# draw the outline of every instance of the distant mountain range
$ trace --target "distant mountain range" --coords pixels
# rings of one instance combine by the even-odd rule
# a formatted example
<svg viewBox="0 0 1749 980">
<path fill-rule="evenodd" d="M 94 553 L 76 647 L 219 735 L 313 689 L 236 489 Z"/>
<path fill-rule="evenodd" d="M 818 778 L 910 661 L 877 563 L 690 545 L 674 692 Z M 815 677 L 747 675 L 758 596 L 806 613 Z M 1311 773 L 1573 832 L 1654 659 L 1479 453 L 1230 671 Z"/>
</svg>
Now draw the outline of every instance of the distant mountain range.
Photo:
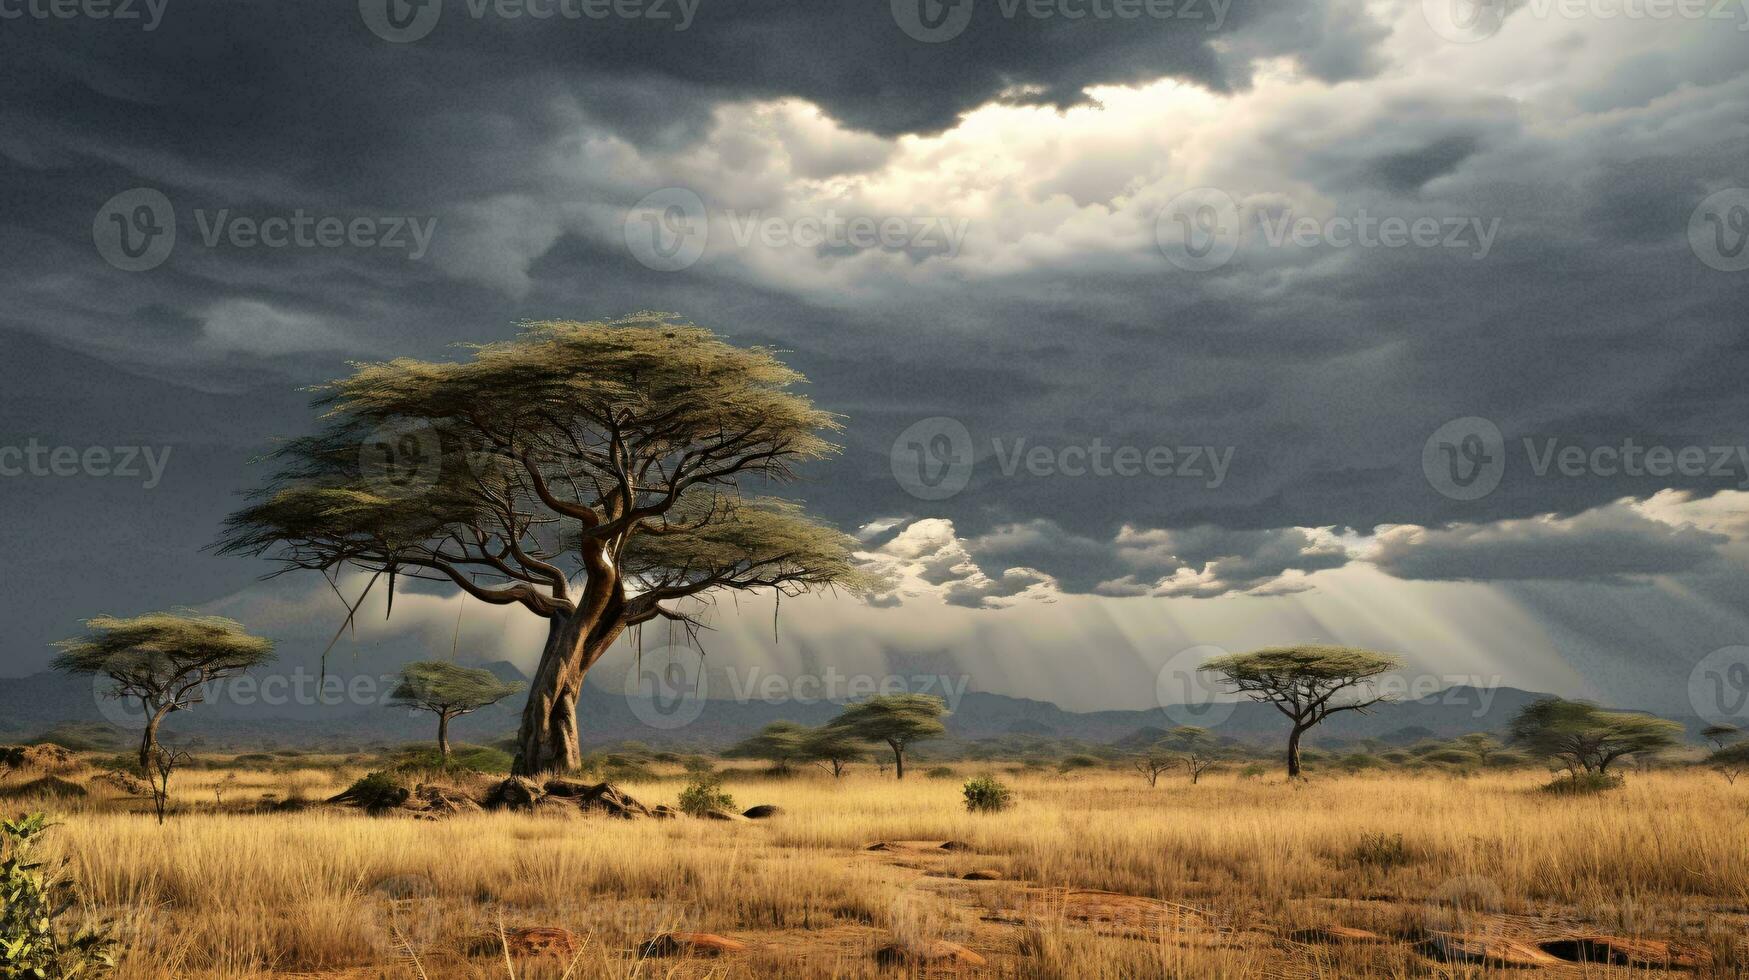
<svg viewBox="0 0 1749 980">
<path fill-rule="evenodd" d="M 1139 744 L 1178 724 L 1201 724 L 1218 735 L 1246 742 L 1274 742 L 1286 732 L 1286 720 L 1271 706 L 1245 701 L 1198 711 L 1187 708 L 1069 712 L 1050 702 L 970 691 L 959 698 L 947 723 L 950 737 L 965 741 L 1023 736 L 1101 744 Z M 578 710 L 585 748 L 602 748 L 629 740 L 660 748 L 707 750 L 727 746 L 777 719 L 820 725 L 837 714 L 842 705 L 824 701 L 812 702 L 714 699 L 664 704 L 587 685 Z M 309 706 L 299 709 L 267 709 L 215 702 L 172 716 L 165 726 L 167 741 L 181 737 L 195 744 L 239 748 L 353 748 L 420 741 L 432 736 L 436 725 L 431 716 L 380 705 Z M 1512 688 L 1482 689 L 1459 686 L 1417 700 L 1383 703 L 1368 713 L 1342 712 L 1313 731 L 1314 745 L 1374 739 L 1392 746 L 1503 728 L 1523 706 L 1544 695 Z M 122 741 L 138 729 L 116 704 L 97 698 L 91 680 L 45 672 L 18 678 L 0 678 L 0 741 L 18 741 L 58 730 L 79 732 L 83 739 L 106 730 Z M 490 742 L 514 732 L 520 709 L 519 697 L 454 721 L 452 736 L 469 742 Z M 483 665 L 503 679 L 527 680 L 515 665 L 503 662 Z M 1677 718 L 1694 733 L 1702 726 L 1698 718 Z"/>
</svg>

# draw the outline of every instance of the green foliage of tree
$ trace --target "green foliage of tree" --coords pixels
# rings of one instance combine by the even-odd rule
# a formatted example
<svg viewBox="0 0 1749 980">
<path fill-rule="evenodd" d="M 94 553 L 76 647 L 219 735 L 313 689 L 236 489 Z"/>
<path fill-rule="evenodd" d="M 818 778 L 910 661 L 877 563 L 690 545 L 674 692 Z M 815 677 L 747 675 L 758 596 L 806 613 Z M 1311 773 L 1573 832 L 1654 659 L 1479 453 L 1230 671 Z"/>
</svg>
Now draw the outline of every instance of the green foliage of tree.
<svg viewBox="0 0 1749 980">
<path fill-rule="evenodd" d="M 1711 754 L 1708 759 L 1708 764 L 1726 778 L 1727 782 L 1734 784 L 1737 777 L 1749 773 L 1749 741 L 1742 741 L 1722 746 Z"/>
<path fill-rule="evenodd" d="M 1223 674 L 1235 690 L 1263 703 L 1271 704 L 1289 720 L 1291 727 L 1287 750 L 1287 768 L 1290 779 L 1301 776 L 1301 740 L 1305 732 L 1335 712 L 1347 711 L 1366 712 L 1371 706 L 1388 699 L 1384 696 L 1360 697 L 1343 702 L 1336 699 L 1345 692 L 1359 688 L 1375 677 L 1402 666 L 1400 657 L 1361 649 L 1326 645 L 1301 645 L 1269 648 L 1216 658 L 1202 664 L 1202 670 Z"/>
<path fill-rule="evenodd" d="M 522 690 L 523 684 L 501 680 L 487 670 L 440 661 L 415 661 L 403 666 L 396 686 L 390 695 L 389 704 L 433 713 L 438 716 L 437 740 L 441 763 L 447 765 L 452 755 L 448 726 L 452 720 L 496 703 Z"/>
<path fill-rule="evenodd" d="M 44 814 L 30 814 L 0 821 L 0 977 L 45 980 L 80 980 L 109 975 L 114 969 L 114 950 L 119 944 L 102 931 L 66 926 L 66 915 L 78 902 L 75 883 L 62 872 L 48 869 L 44 863 L 34 860 L 34 850 L 49 826 Z"/>
<path fill-rule="evenodd" d="M 1743 737 L 1743 732 L 1737 725 L 1726 723 L 1708 725 L 1701 733 L 1703 738 L 1714 745 L 1715 749 L 1721 749 Z"/>
<path fill-rule="evenodd" d="M 1185 768 L 1193 784 L 1198 783 L 1201 776 L 1216 764 L 1216 753 L 1220 742 L 1209 732 L 1200 726 L 1177 726 L 1166 733 L 1160 740 L 1160 746 L 1168 752 L 1172 753 Z"/>
<path fill-rule="evenodd" d="M 240 623 L 223 617 L 198 615 L 191 612 L 159 612 L 131 618 L 100 616 L 84 621 L 87 634 L 55 643 L 60 652 L 53 662 L 54 668 L 66 673 L 105 677 L 114 683 L 104 694 L 108 697 L 138 701 L 147 720 L 137 753 L 141 774 L 150 773 L 160 725 L 170 713 L 189 709 L 203 699 L 205 685 L 238 675 L 273 659 L 273 641 L 249 634 Z"/>
<path fill-rule="evenodd" d="M 1509 729 L 1511 740 L 1539 757 L 1556 760 L 1576 778 L 1582 775 L 1608 776 L 1608 767 L 1625 756 L 1649 756 L 1679 744 L 1684 730 L 1678 723 L 1638 713 L 1607 711 L 1590 702 L 1549 697 L 1530 703 L 1515 717 Z"/>
<path fill-rule="evenodd" d="M 793 765 L 805 760 L 807 742 L 812 730 L 807 726 L 793 722 L 780 720 L 766 725 L 759 733 L 736 744 L 723 753 L 726 758 L 768 760 L 778 771 L 788 771 Z"/>
<path fill-rule="evenodd" d="M 311 568 L 333 576 L 346 567 L 387 578 L 391 603 L 397 576 L 442 581 L 488 604 L 519 606 L 548 622 L 548 637 L 529 690 L 518 738 L 516 772 L 525 775 L 578 767 L 576 706 L 585 674 L 625 631 L 661 619 L 690 633 L 702 627 L 710 596 L 722 590 L 771 590 L 787 595 L 834 587 L 857 591 L 875 584 L 856 562 L 851 538 L 807 516 L 797 504 L 743 492 L 791 480 L 797 466 L 838 452 L 827 438 L 840 423 L 793 390 L 805 380 L 766 348 L 736 348 L 708 331 L 661 314 L 640 314 L 617 322 L 532 322 L 513 340 L 470 347 L 471 358 L 447 363 L 401 359 L 364 365 L 324 389 L 317 433 L 285 443 L 273 456 L 279 468 L 228 523 L 217 547 L 224 553 L 269 556 L 286 570 Z"/>
<path fill-rule="evenodd" d="M 885 743 L 892 750 L 897 778 L 904 778 L 904 755 L 906 747 L 917 741 L 939 737 L 947 731 L 941 719 L 947 715 L 945 702 L 938 696 L 908 693 L 877 696 L 848 706 L 829 726 L 864 742 Z"/>
<path fill-rule="evenodd" d="M 862 761 L 866 758 L 867 753 L 863 743 L 842 729 L 827 726 L 809 730 L 804 741 L 802 758 L 827 771 L 835 778 L 841 778 L 850 764 Z"/>
</svg>

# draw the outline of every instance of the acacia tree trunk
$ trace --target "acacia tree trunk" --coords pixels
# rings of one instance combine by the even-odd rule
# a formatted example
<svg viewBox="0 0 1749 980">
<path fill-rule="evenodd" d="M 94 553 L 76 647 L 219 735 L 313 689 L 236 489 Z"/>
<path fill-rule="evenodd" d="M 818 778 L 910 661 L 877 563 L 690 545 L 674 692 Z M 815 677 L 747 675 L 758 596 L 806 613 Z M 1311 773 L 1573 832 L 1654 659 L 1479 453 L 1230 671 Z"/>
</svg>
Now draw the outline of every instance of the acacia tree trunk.
<svg viewBox="0 0 1749 980">
<path fill-rule="evenodd" d="M 1287 765 L 1289 778 L 1299 778 L 1301 774 L 1300 745 L 1301 737 L 1308 726 L 1303 727 L 1296 725 L 1290 735 L 1287 752 Z"/>
<path fill-rule="evenodd" d="M 158 747 L 156 736 L 161 723 L 168 712 L 168 707 L 161 707 L 148 718 L 139 749 L 139 765 L 143 775 L 149 775 L 152 770 L 154 750 Z"/>
<path fill-rule="evenodd" d="M 447 764 L 451 755 L 451 747 L 448 735 L 448 731 L 451 715 L 447 712 L 439 712 L 438 740 L 440 751 L 440 756 L 443 763 Z"/>
<path fill-rule="evenodd" d="M 550 772 L 567 772 L 576 768 L 580 761 L 575 714 L 576 688 L 569 680 L 578 663 L 584 637 L 577 616 L 556 615 L 549 620 L 549 636 L 530 686 L 520 726 L 513 775 L 532 776 Z"/>
<path fill-rule="evenodd" d="M 586 671 L 604 655 L 625 629 L 626 601 L 614 564 L 601 549 L 584 555 L 589 577 L 584 593 L 573 613 L 554 615 L 549 621 L 549 637 L 530 687 L 518 737 L 518 749 L 512 773 L 521 777 L 574 771 L 580 764 L 581 756 L 576 708 Z"/>
<path fill-rule="evenodd" d="M 889 744 L 894 754 L 895 761 L 896 779 L 904 779 L 904 766 L 903 747 L 899 742 L 889 741 Z"/>
</svg>

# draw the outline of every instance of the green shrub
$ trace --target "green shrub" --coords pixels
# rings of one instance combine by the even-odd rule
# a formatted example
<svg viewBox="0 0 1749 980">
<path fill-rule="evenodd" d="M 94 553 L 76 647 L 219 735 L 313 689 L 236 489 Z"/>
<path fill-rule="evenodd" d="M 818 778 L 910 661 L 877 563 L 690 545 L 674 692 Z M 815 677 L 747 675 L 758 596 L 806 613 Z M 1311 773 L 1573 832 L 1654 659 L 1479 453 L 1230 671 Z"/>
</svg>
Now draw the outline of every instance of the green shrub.
<svg viewBox="0 0 1749 980">
<path fill-rule="evenodd" d="M 941 766 L 929 768 L 925 773 L 925 777 L 933 779 L 950 779 L 954 778 L 956 774 L 950 767 Z"/>
<path fill-rule="evenodd" d="M 985 774 L 965 782 L 963 790 L 966 808 L 971 812 L 987 813 L 1001 811 L 1010 807 L 1013 802 L 1013 795 L 1011 790 L 993 775 Z"/>
<path fill-rule="evenodd" d="M 76 904 L 75 884 L 61 873 L 45 872 L 43 863 L 29 860 L 36 843 L 49 826 L 43 813 L 0 821 L 0 915 L 0 976 L 65 980 L 103 976 L 114 970 L 113 952 L 117 942 L 98 930 L 72 930 L 60 918 Z"/>
<path fill-rule="evenodd" d="M 1270 768 L 1260 763 L 1252 763 L 1243 767 L 1240 771 L 1239 775 L 1243 778 L 1252 779 L 1261 777 L 1269 771 Z"/>
<path fill-rule="evenodd" d="M 1545 793 L 1583 795 L 1611 790 L 1623 786 L 1623 779 L 1620 775 L 1601 773 L 1588 772 L 1579 774 L 1562 775 L 1542 788 Z"/>
<path fill-rule="evenodd" d="M 335 799 L 356 805 L 373 812 L 394 808 L 406 801 L 410 795 L 410 791 L 395 774 L 384 771 L 375 771 L 367 774 L 356 781 Z"/>
<path fill-rule="evenodd" d="M 722 790 L 720 778 L 714 775 L 698 775 L 679 793 L 678 808 L 683 812 L 692 816 L 700 816 L 713 811 L 731 811 L 736 807 L 732 796 Z"/>
<path fill-rule="evenodd" d="M 1074 770 L 1096 768 L 1102 765 L 1101 760 L 1092 756 L 1083 754 L 1076 754 L 1065 757 L 1059 764 L 1059 771 L 1068 772 Z"/>
</svg>

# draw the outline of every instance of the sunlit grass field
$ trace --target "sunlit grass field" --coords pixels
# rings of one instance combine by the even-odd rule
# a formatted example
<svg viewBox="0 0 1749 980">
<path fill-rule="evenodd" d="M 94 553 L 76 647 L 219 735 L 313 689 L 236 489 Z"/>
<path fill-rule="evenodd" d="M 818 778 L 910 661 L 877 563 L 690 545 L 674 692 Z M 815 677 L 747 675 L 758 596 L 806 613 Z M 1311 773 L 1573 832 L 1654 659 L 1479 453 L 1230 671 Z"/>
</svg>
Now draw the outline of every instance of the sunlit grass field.
<svg viewBox="0 0 1749 980">
<path fill-rule="evenodd" d="M 1576 798 L 1538 792 L 1544 773 L 1323 775 L 1293 785 L 1280 777 L 1164 778 L 1153 788 L 1133 773 L 1108 770 L 1009 776 L 1018 803 L 1005 813 L 968 814 L 957 779 L 881 776 L 869 769 L 835 780 L 812 771 L 787 778 L 730 769 L 725 785 L 739 806 L 776 803 L 782 814 L 756 823 L 474 814 L 429 821 L 323 807 L 297 812 L 243 812 L 260 797 L 325 799 L 359 773 L 341 768 L 280 772 L 188 771 L 172 788 L 186 808 L 160 827 L 135 800 L 94 798 L 65 805 L 50 845 L 83 885 L 87 916 L 111 920 L 126 944 L 121 977 L 377 976 L 875 976 L 874 950 L 887 943 L 953 940 L 987 958 L 987 974 L 1021 976 L 1403 976 L 1485 972 L 1417 957 L 1408 944 L 1463 915 L 1524 937 L 1573 930 L 1690 941 L 1713 951 L 1717 976 L 1742 967 L 1731 941 L 1749 922 L 1749 789 L 1696 770 L 1636 774 L 1618 791 Z M 751 943 L 748 953 L 712 959 L 645 959 L 639 943 L 667 930 L 716 932 Z M 498 929 L 561 926 L 585 940 L 575 958 L 505 960 Z M 1401 942 L 1347 946 L 1306 945 L 1293 933 L 1331 924 L 1372 930 Z M 1085 909 L 1086 888 L 1152 900 L 1140 914 Z M 673 801 L 684 781 L 679 775 L 622 786 L 647 805 Z M 952 841 L 969 846 L 952 852 L 914 843 Z M 963 881 L 966 871 L 997 872 L 999 880 Z"/>
</svg>

